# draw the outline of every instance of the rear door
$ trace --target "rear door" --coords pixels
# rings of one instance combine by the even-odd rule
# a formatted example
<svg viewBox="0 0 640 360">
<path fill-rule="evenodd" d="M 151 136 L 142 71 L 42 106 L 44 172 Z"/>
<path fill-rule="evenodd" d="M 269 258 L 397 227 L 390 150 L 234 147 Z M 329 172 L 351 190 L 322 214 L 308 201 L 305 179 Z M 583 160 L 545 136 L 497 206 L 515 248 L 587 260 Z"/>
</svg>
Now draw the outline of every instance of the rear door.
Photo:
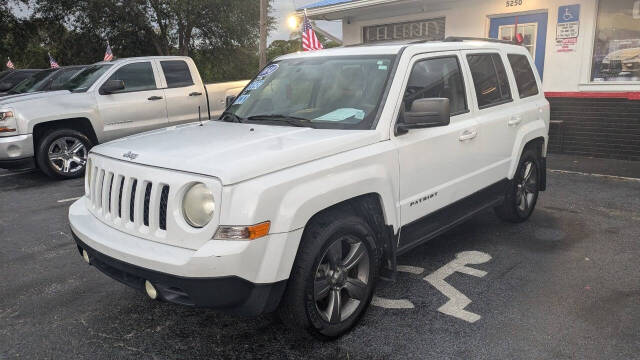
<svg viewBox="0 0 640 360">
<path fill-rule="evenodd" d="M 157 61 L 164 77 L 164 93 L 167 103 L 167 108 L 169 123 L 173 125 L 190 122 L 197 121 L 199 117 L 199 111 L 202 119 L 208 119 L 208 115 L 207 98 L 202 84 L 191 74 L 197 74 L 197 70 L 194 65 L 180 59 L 164 60 Z"/>
<path fill-rule="evenodd" d="M 507 178 L 515 136 L 517 129 L 512 124 L 521 120 L 521 114 L 517 112 L 518 108 L 514 104 L 510 80 L 507 74 L 503 56 L 499 51 L 487 50 L 479 51 L 465 51 L 464 55 L 467 62 L 473 84 L 473 90 L 475 101 L 476 120 L 479 124 L 479 130 L 482 135 L 478 139 L 479 161 L 478 165 L 482 174 L 481 180 L 486 187 Z"/>
<path fill-rule="evenodd" d="M 98 108 L 104 124 L 104 134 L 107 140 L 167 126 L 167 110 L 163 91 L 160 87 L 157 73 L 151 61 L 139 61 L 126 64 L 116 70 L 105 82 L 111 80 L 122 80 L 126 88 L 116 93 L 107 94 L 100 90 L 96 93 Z"/>
<path fill-rule="evenodd" d="M 513 78 L 514 95 L 517 99 L 518 106 L 514 110 L 514 114 L 508 124 L 510 128 L 510 140 L 512 151 L 515 151 L 518 130 L 528 123 L 541 119 L 543 113 L 544 99 L 540 90 L 540 84 L 534 73 L 534 67 L 529 56 L 522 54 L 507 53 L 507 67 Z"/>
</svg>

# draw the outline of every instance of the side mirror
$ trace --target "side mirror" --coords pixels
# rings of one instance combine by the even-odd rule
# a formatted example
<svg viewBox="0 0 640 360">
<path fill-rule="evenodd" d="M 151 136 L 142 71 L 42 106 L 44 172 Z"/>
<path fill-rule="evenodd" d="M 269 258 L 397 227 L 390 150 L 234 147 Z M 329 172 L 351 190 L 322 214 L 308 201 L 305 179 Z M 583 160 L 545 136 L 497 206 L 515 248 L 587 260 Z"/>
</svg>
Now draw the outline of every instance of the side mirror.
<svg viewBox="0 0 640 360">
<path fill-rule="evenodd" d="M 100 89 L 100 94 L 111 94 L 125 89 L 125 85 L 124 81 L 120 80 L 109 80 L 104 83 Z"/>
<path fill-rule="evenodd" d="M 1 84 L 0 82 L 0 92 L 4 92 L 11 89 L 13 87 L 11 83 L 6 82 L 2 82 Z"/>
<path fill-rule="evenodd" d="M 232 105 L 236 98 L 236 96 L 232 95 L 226 97 L 226 106 L 227 108 Z"/>
<path fill-rule="evenodd" d="M 444 126 L 450 125 L 450 100 L 447 98 L 424 98 L 415 100 L 412 105 L 410 110 L 402 112 L 396 127 L 396 135 L 406 134 L 410 129 L 417 129 Z"/>
</svg>

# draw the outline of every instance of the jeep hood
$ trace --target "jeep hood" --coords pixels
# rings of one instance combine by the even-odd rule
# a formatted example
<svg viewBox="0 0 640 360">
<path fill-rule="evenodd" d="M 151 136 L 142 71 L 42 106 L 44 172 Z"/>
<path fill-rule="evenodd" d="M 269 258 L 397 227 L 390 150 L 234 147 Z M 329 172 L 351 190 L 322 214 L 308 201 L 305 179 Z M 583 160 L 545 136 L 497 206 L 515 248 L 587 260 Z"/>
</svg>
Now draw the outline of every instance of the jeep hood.
<svg viewBox="0 0 640 360">
<path fill-rule="evenodd" d="M 94 147 L 92 152 L 120 160 L 163 168 L 172 169 L 217 177 L 225 185 L 232 184 L 314 160 L 340 153 L 377 142 L 380 136 L 373 130 L 334 130 L 299 127 L 230 123 L 216 121 L 210 121 L 201 126 L 197 123 L 171 127 L 128 137 Z"/>
</svg>

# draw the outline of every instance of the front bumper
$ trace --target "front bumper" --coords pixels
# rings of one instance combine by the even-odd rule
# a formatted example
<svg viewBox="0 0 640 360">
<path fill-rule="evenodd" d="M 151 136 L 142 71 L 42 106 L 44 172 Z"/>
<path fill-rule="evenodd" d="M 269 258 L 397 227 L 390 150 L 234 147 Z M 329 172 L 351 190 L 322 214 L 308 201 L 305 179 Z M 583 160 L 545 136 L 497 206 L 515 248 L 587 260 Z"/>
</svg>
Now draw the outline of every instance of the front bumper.
<svg viewBox="0 0 640 360">
<path fill-rule="evenodd" d="M 213 308 L 243 315 L 256 315 L 274 310 L 284 290 L 296 253 L 302 230 L 280 234 L 273 234 L 251 241 L 229 241 L 211 240 L 196 251 L 140 238 L 109 227 L 90 213 L 85 205 L 85 197 L 74 203 L 69 210 L 70 227 L 79 249 L 86 250 L 90 257 L 92 265 L 113 278 L 137 289 L 144 289 L 144 281 L 149 280 L 157 289 L 162 300 L 191 306 Z"/>
<path fill-rule="evenodd" d="M 26 135 L 20 135 L 4 137 L 0 137 L 0 168 L 11 169 L 20 168 L 33 167 L 34 149 L 32 135 L 28 134 Z"/>
<path fill-rule="evenodd" d="M 285 280 L 270 284 L 255 284 L 236 276 L 209 278 L 187 278 L 168 274 L 147 269 L 123 262 L 103 254 L 85 244 L 72 232 L 80 253 L 84 250 L 89 254 L 90 264 L 102 272 L 114 279 L 137 290 L 144 291 L 144 284 L 146 280 L 152 283 L 157 291 L 159 300 L 190 306 L 211 308 L 223 310 L 227 312 L 245 316 L 255 316 L 274 311 L 277 307 L 286 285 Z"/>
</svg>

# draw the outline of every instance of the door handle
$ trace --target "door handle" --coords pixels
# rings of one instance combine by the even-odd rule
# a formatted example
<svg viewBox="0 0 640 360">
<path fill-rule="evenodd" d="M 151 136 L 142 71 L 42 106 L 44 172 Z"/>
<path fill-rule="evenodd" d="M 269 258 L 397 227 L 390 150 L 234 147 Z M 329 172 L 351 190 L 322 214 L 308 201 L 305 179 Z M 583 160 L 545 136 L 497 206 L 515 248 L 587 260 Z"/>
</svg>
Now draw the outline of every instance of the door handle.
<svg viewBox="0 0 640 360">
<path fill-rule="evenodd" d="M 200 96 L 203 94 L 200 92 L 193 92 L 188 95 L 190 96 Z"/>
<path fill-rule="evenodd" d="M 522 121 L 522 117 L 519 115 L 515 115 L 513 116 L 512 116 L 508 123 L 508 126 L 515 126 L 519 125 Z"/>
<path fill-rule="evenodd" d="M 474 139 L 477 135 L 479 133 L 475 130 L 466 130 L 460 135 L 459 140 L 460 142 Z"/>
<path fill-rule="evenodd" d="M 160 100 L 164 98 L 160 96 L 152 96 L 147 99 L 149 100 L 154 101 L 156 100 Z"/>
</svg>

